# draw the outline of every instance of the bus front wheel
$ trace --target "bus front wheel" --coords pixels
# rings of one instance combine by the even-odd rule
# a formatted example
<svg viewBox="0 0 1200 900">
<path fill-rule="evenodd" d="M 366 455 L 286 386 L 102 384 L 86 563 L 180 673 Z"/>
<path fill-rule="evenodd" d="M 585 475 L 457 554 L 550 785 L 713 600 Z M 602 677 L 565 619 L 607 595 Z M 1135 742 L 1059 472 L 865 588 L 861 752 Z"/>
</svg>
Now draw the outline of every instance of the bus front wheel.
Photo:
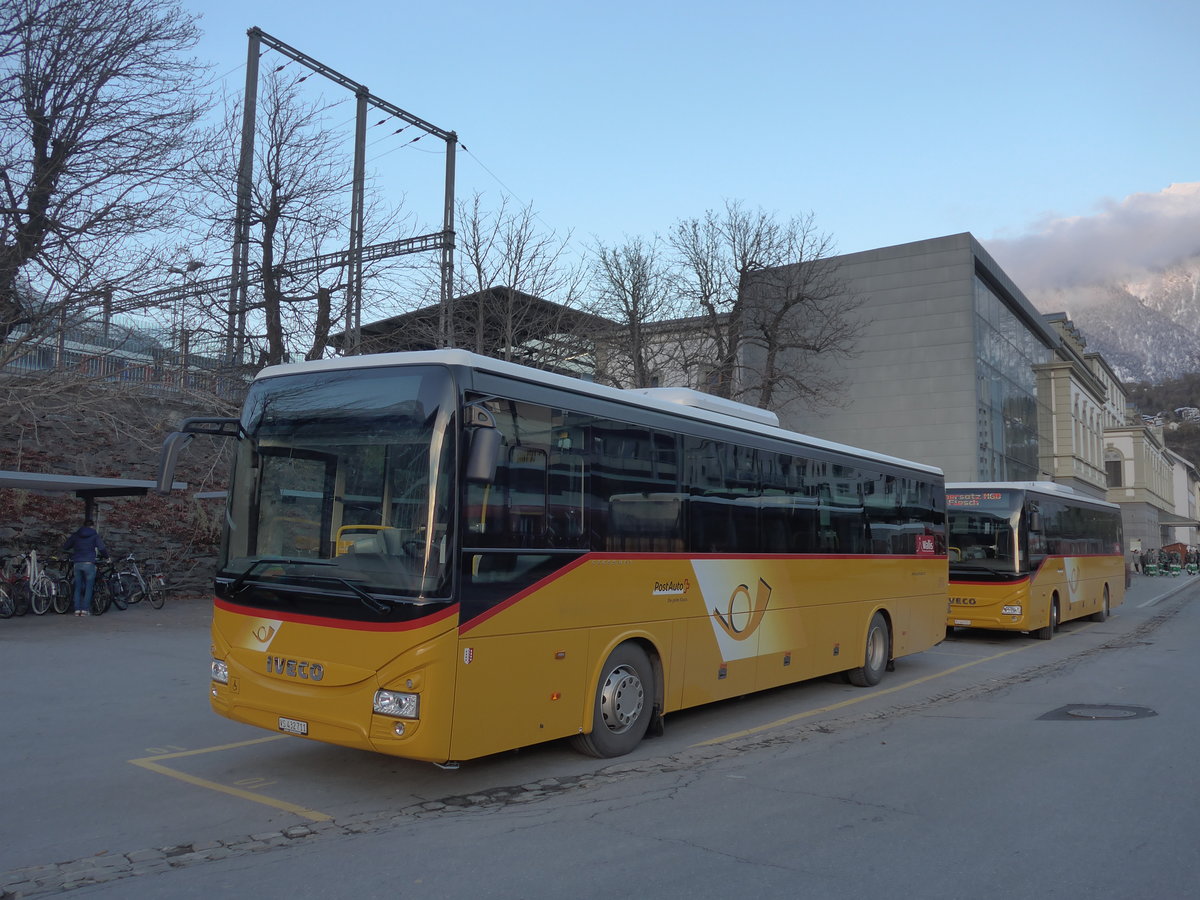
<svg viewBox="0 0 1200 900">
<path fill-rule="evenodd" d="M 863 687 L 877 685 L 882 678 L 888 662 L 890 646 L 890 635 L 886 618 L 881 612 L 875 612 L 868 628 L 865 648 L 864 665 L 858 668 L 852 669 L 847 673 L 852 684 Z"/>
<path fill-rule="evenodd" d="M 1051 604 L 1048 623 L 1045 627 L 1037 629 L 1034 634 L 1036 638 L 1043 640 L 1051 640 L 1059 624 L 1059 603 L 1058 596 L 1054 595 Z"/>
<path fill-rule="evenodd" d="M 1102 608 L 1089 616 L 1092 622 L 1105 622 L 1110 613 L 1110 597 L 1108 585 L 1105 585 L 1103 591 Z"/>
<path fill-rule="evenodd" d="M 652 714 L 654 693 L 651 663 L 645 651 L 635 643 L 624 643 L 615 648 L 603 665 L 594 698 L 592 732 L 572 737 L 573 746 L 582 753 L 599 758 L 617 757 L 629 753 L 643 738 Z"/>
</svg>

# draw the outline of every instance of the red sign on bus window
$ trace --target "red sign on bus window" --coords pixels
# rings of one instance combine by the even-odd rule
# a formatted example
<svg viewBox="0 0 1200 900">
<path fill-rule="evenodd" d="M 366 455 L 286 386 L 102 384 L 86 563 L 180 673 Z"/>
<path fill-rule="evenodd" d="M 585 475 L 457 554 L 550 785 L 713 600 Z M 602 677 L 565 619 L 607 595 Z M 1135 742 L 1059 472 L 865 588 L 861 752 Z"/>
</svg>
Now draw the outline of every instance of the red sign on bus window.
<svg viewBox="0 0 1200 900">
<path fill-rule="evenodd" d="M 934 535 L 917 535 L 915 539 L 916 541 L 916 553 L 920 555 L 936 555 L 936 544 Z"/>
</svg>

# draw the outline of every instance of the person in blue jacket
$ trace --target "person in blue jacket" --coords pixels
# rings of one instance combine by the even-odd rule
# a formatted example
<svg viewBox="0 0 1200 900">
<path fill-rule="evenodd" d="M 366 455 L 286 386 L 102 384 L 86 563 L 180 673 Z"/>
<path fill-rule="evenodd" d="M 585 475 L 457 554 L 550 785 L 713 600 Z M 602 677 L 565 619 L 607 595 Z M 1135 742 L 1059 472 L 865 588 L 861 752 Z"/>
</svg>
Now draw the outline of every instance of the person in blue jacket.
<svg viewBox="0 0 1200 900">
<path fill-rule="evenodd" d="M 93 519 L 85 520 L 84 525 L 69 536 L 63 546 L 64 550 L 70 552 L 74 570 L 74 604 L 76 616 L 89 616 L 97 571 L 96 559 L 107 557 L 107 549 L 100 535 L 95 529 Z"/>
</svg>

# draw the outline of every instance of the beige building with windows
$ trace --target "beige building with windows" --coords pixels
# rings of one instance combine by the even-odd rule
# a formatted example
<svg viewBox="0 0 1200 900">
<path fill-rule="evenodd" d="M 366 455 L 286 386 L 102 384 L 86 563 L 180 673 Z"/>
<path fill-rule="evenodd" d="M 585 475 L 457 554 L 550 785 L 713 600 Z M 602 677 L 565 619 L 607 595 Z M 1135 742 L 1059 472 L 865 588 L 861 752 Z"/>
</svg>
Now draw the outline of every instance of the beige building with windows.
<svg viewBox="0 0 1200 900">
<path fill-rule="evenodd" d="M 1200 538 L 1197 517 L 1200 510 L 1200 473 L 1194 465 L 1175 452 L 1168 449 L 1165 454 L 1172 463 L 1172 492 L 1173 508 L 1166 517 L 1160 514 L 1161 540 L 1162 544 L 1182 543 L 1189 546 L 1197 546 Z"/>
<path fill-rule="evenodd" d="M 1109 387 L 1120 383 L 1096 354 L 1085 354 L 1083 338 L 1064 313 L 1045 316 L 1048 324 L 1058 333 L 1060 340 L 1054 359 L 1034 366 L 1039 400 L 1040 469 L 1053 481 L 1102 499 L 1107 489 L 1104 453 L 1104 432 L 1107 427 L 1123 425 L 1123 421 L 1108 421 Z"/>
</svg>

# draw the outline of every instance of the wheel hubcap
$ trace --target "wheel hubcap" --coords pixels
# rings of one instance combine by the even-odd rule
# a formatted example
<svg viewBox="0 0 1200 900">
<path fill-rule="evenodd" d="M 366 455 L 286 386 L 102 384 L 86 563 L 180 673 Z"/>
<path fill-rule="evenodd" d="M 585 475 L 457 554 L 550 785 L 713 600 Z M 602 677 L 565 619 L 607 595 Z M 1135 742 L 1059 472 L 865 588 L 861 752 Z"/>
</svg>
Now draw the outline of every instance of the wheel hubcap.
<svg viewBox="0 0 1200 900">
<path fill-rule="evenodd" d="M 880 667 L 883 662 L 886 651 L 882 629 L 877 628 L 873 628 L 870 632 L 868 640 L 867 661 L 868 668 L 875 669 Z"/>
<path fill-rule="evenodd" d="M 638 718 L 642 710 L 644 702 L 644 690 L 640 678 L 634 669 L 623 664 L 610 672 L 606 678 L 601 691 L 601 715 L 608 730 L 614 734 L 620 734 L 631 728 Z"/>
</svg>

